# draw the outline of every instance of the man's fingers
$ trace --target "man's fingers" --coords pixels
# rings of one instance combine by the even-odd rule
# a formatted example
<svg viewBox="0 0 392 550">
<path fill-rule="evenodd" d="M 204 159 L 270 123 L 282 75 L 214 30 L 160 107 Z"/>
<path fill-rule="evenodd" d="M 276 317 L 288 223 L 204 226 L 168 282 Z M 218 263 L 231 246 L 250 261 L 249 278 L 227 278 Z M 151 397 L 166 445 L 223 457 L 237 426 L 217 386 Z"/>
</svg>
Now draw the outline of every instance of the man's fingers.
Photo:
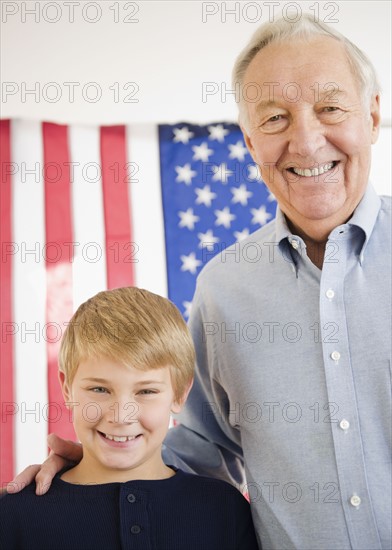
<svg viewBox="0 0 392 550">
<path fill-rule="evenodd" d="M 49 456 L 46 460 L 42 465 L 41 468 L 37 474 L 35 479 L 36 481 L 36 494 L 41 495 L 45 494 L 49 489 L 53 479 L 57 473 L 62 469 L 69 463 L 66 459 L 51 452 Z"/>
<path fill-rule="evenodd" d="M 39 471 L 41 467 L 38 463 L 27 467 L 19 474 L 14 478 L 14 480 L 8 483 L 6 489 L 8 493 L 16 493 L 22 490 L 26 486 L 32 482 Z"/>
<path fill-rule="evenodd" d="M 73 442 L 69 440 L 65 440 L 59 437 L 55 434 L 50 434 L 47 439 L 49 447 L 55 454 L 60 456 L 69 461 L 78 463 L 82 458 L 83 454 L 82 445 L 79 443 Z"/>
<path fill-rule="evenodd" d="M 47 460 L 41 465 L 34 464 L 27 467 L 10 482 L 7 485 L 6 489 L 8 493 L 17 493 L 32 482 L 35 477 L 36 483 L 36 495 L 44 495 L 48 490 L 56 473 L 72 462 L 79 462 L 83 456 L 83 452 L 81 444 L 59 438 L 55 433 L 48 436 L 48 444 L 51 449 L 51 452 Z"/>
</svg>

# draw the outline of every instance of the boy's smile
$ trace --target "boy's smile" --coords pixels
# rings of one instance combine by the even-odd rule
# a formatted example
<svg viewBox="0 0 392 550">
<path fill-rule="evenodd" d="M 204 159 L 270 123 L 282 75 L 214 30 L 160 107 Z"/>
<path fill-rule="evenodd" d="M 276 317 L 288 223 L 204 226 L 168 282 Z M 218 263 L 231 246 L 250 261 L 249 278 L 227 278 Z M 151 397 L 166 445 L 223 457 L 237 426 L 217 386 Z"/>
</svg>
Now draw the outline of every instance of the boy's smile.
<svg viewBox="0 0 392 550">
<path fill-rule="evenodd" d="M 76 467 L 66 472 L 61 478 L 67 481 L 82 483 L 104 483 L 137 479 L 160 479 L 174 475 L 172 470 L 163 463 L 161 455 L 161 446 L 168 429 L 171 412 L 179 412 L 181 406 L 175 400 L 169 366 L 143 371 L 117 362 L 111 359 L 100 358 L 86 360 L 79 365 L 72 383 L 68 386 L 61 375 L 61 380 L 64 396 L 73 409 L 73 421 L 76 433 L 83 446 L 83 459 Z"/>
</svg>

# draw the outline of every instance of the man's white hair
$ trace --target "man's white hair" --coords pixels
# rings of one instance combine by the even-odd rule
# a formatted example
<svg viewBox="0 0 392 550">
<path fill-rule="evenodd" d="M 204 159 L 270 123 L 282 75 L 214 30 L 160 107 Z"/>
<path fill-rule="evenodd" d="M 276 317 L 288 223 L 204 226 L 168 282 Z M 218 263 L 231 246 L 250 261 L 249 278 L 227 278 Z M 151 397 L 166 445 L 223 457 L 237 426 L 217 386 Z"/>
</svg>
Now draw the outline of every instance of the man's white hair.
<svg viewBox="0 0 392 550">
<path fill-rule="evenodd" d="M 299 20 L 294 22 L 281 18 L 271 23 L 266 23 L 257 29 L 249 42 L 236 59 L 232 74 L 233 87 L 237 92 L 237 98 L 239 110 L 239 121 L 247 130 L 248 126 L 248 115 L 246 103 L 244 99 L 243 79 L 248 66 L 257 53 L 269 44 L 278 42 L 291 41 L 297 39 L 309 39 L 322 35 L 330 37 L 341 42 L 346 52 L 348 61 L 358 84 L 364 106 L 369 109 L 371 98 L 381 90 L 374 66 L 365 53 L 343 35 L 326 24 L 314 20 L 314 16 L 310 14 L 303 14 Z"/>
</svg>

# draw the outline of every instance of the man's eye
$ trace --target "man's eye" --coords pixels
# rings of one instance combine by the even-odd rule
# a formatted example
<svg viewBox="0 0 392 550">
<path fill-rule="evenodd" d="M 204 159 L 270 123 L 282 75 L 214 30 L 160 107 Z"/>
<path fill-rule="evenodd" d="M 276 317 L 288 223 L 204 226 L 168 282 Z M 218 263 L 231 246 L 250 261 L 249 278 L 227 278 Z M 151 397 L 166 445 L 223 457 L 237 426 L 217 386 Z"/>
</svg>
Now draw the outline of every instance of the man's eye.
<svg viewBox="0 0 392 550">
<path fill-rule="evenodd" d="M 282 119 L 282 115 L 275 115 L 271 117 L 266 121 L 269 122 L 276 122 Z"/>
<path fill-rule="evenodd" d="M 333 106 L 328 106 L 323 109 L 324 112 L 335 112 L 340 110 L 339 107 Z"/>
</svg>

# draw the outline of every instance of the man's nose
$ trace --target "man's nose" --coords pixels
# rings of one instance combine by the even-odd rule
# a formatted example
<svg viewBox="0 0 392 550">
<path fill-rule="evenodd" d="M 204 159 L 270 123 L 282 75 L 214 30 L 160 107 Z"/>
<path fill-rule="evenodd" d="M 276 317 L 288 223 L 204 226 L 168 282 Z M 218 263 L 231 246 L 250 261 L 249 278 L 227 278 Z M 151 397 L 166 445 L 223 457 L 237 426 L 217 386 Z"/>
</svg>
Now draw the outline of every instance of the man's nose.
<svg viewBox="0 0 392 550">
<path fill-rule="evenodd" d="M 305 112 L 301 112 L 291 124 L 288 147 L 289 153 L 301 156 L 302 157 L 313 157 L 317 151 L 325 145 L 326 141 L 323 125 L 319 121 L 315 115 Z"/>
</svg>

